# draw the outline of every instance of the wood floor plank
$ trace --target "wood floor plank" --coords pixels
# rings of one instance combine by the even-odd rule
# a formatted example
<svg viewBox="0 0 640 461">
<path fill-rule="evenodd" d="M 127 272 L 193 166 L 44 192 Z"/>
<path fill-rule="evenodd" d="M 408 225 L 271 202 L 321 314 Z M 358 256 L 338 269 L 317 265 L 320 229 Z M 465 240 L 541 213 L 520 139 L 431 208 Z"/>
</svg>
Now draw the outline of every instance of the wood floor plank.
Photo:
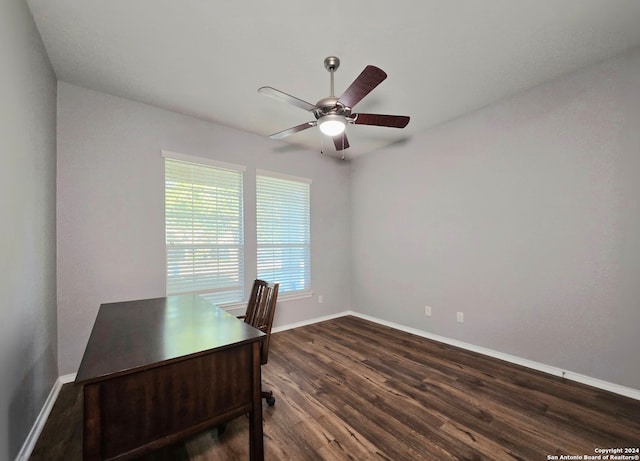
<svg viewBox="0 0 640 461">
<path fill-rule="evenodd" d="M 596 447 L 640 447 L 640 401 L 628 398 L 413 335 L 355 317 L 343 317 L 271 335 L 269 363 L 263 367 L 263 388 L 273 390 L 277 400 L 275 407 L 263 406 L 265 458 L 270 461 L 365 460 L 399 461 L 432 460 L 458 460 L 527 461 L 546 460 L 548 455 L 576 455 L 593 454 Z M 72 461 L 81 459 L 81 431 L 82 403 L 81 389 L 71 383 L 64 386 L 32 454 L 31 460 Z M 191 461 L 248 459 L 248 418 L 242 417 L 229 422 L 222 436 L 214 428 L 184 442 L 145 456 L 142 461 Z"/>
</svg>

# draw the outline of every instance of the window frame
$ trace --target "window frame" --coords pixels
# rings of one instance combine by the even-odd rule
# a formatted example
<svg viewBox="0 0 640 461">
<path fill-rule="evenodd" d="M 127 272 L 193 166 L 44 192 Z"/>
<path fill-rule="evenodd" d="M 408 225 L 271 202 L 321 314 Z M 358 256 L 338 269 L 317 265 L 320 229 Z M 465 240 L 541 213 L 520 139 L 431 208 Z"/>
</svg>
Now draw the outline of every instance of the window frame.
<svg viewBox="0 0 640 461">
<path fill-rule="evenodd" d="M 165 290 L 167 296 L 189 293 L 195 293 L 211 300 L 217 305 L 224 305 L 244 302 L 246 298 L 245 287 L 245 275 L 246 253 L 245 234 L 246 220 L 244 200 L 245 176 L 246 166 L 227 163 L 205 158 L 188 155 L 162 150 L 161 154 L 164 159 L 164 210 L 165 224 L 164 228 L 165 234 L 165 279 L 166 283 Z M 238 228 L 233 238 L 237 238 L 237 244 L 230 244 L 230 248 L 236 248 L 239 254 L 239 261 L 236 270 L 239 282 L 235 290 L 227 290 L 237 292 L 238 297 L 227 301 L 215 301 L 216 293 L 224 293 L 224 288 L 210 286 L 204 289 L 188 290 L 170 290 L 170 258 L 171 246 L 168 235 L 167 184 L 167 160 L 189 164 L 198 168 L 211 168 L 239 173 L 239 183 L 237 200 L 239 216 L 237 222 Z M 194 249 L 201 248 L 222 250 L 227 245 L 217 242 L 204 244 L 184 244 L 185 248 L 190 247 Z M 197 277 L 194 277 L 192 282 L 195 288 Z"/>
<path fill-rule="evenodd" d="M 256 169 L 256 178 L 255 182 L 256 188 L 256 202 L 255 206 L 256 214 L 256 271 L 258 278 L 265 278 L 280 283 L 279 298 L 283 300 L 307 297 L 313 295 L 312 286 L 312 267 L 311 251 L 312 247 L 311 226 L 311 188 L 312 180 L 304 177 L 290 175 L 272 171 L 260 169 Z M 261 215 L 259 194 L 261 193 L 259 181 L 261 177 L 296 183 L 306 186 L 305 196 L 306 200 L 306 220 L 305 224 L 306 228 L 306 241 L 302 244 L 288 244 L 280 245 L 273 243 L 260 243 L 260 237 Z M 297 290 L 287 290 L 287 282 L 292 282 L 292 280 L 277 280 L 272 276 L 260 274 L 260 253 L 261 247 L 281 248 L 282 246 L 289 247 L 303 247 L 305 255 L 303 272 L 305 285 L 303 289 Z"/>
</svg>

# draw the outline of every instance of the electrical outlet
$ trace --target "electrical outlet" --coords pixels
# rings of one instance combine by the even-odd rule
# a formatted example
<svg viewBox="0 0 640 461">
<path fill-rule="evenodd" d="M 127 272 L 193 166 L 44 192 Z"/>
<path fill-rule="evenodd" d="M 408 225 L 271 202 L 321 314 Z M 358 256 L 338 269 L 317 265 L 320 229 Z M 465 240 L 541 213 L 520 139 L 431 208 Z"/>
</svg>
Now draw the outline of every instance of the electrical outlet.
<svg viewBox="0 0 640 461">
<path fill-rule="evenodd" d="M 432 314 L 432 310 L 431 306 L 426 305 L 425 308 L 425 316 L 431 316 Z"/>
<path fill-rule="evenodd" d="M 323 297 L 322 295 L 318 295 L 318 303 L 321 304 L 323 303 Z"/>
<path fill-rule="evenodd" d="M 457 312 L 457 314 L 456 319 L 458 323 L 464 323 L 464 316 L 463 312 Z"/>
</svg>

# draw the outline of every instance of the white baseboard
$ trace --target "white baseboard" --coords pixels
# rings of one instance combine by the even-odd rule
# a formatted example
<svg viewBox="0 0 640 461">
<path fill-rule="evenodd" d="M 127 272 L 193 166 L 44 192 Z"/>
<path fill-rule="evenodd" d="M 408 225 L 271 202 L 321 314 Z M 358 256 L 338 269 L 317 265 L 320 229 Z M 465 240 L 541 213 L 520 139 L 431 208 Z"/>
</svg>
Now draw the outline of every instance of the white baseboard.
<svg viewBox="0 0 640 461">
<path fill-rule="evenodd" d="M 635 399 L 640 401 L 640 390 L 623 386 L 570 371 L 500 352 L 490 349 L 449 338 L 437 335 L 413 328 L 387 321 L 367 315 L 354 312 L 349 312 L 349 314 L 354 316 L 422 337 L 492 357 L 552 375 L 584 384 L 614 393 Z"/>
<path fill-rule="evenodd" d="M 62 377 L 58 377 L 54 384 L 25 441 L 21 449 L 16 458 L 16 461 L 28 461 L 50 413 L 57 399 L 59 393 L 64 383 Z"/>
<path fill-rule="evenodd" d="M 522 358 L 427 332 L 352 311 L 344 311 L 338 313 L 306 320 L 276 327 L 271 330 L 274 333 L 317 323 L 349 315 L 357 317 L 415 335 L 509 362 L 552 375 L 584 384 L 634 399 L 640 400 L 640 390 L 627 387 L 605 381 Z M 56 381 L 26 440 L 15 461 L 28 461 L 52 408 L 63 385 L 75 381 L 76 373 L 60 376 Z"/>
<path fill-rule="evenodd" d="M 338 313 L 310 319 L 281 326 L 277 327 L 273 327 L 272 332 L 275 333 L 312 324 L 337 318 L 349 315 L 357 315 L 351 311 L 345 311 Z"/>
<path fill-rule="evenodd" d="M 65 384 L 70 383 L 75 381 L 77 373 L 73 373 L 71 374 L 63 375 L 59 378 L 62 382 L 62 384 Z"/>
</svg>

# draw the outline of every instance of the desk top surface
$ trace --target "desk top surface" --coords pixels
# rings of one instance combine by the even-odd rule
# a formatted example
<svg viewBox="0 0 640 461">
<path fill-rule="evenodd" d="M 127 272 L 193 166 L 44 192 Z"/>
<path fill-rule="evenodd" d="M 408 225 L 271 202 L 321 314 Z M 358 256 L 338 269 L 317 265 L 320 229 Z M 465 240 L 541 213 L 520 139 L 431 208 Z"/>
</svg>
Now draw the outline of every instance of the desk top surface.
<svg viewBox="0 0 640 461">
<path fill-rule="evenodd" d="M 195 294 L 104 304 L 100 306 L 75 382 L 98 381 L 115 376 L 145 369 L 217 349 L 259 340 L 263 333 Z"/>
</svg>

